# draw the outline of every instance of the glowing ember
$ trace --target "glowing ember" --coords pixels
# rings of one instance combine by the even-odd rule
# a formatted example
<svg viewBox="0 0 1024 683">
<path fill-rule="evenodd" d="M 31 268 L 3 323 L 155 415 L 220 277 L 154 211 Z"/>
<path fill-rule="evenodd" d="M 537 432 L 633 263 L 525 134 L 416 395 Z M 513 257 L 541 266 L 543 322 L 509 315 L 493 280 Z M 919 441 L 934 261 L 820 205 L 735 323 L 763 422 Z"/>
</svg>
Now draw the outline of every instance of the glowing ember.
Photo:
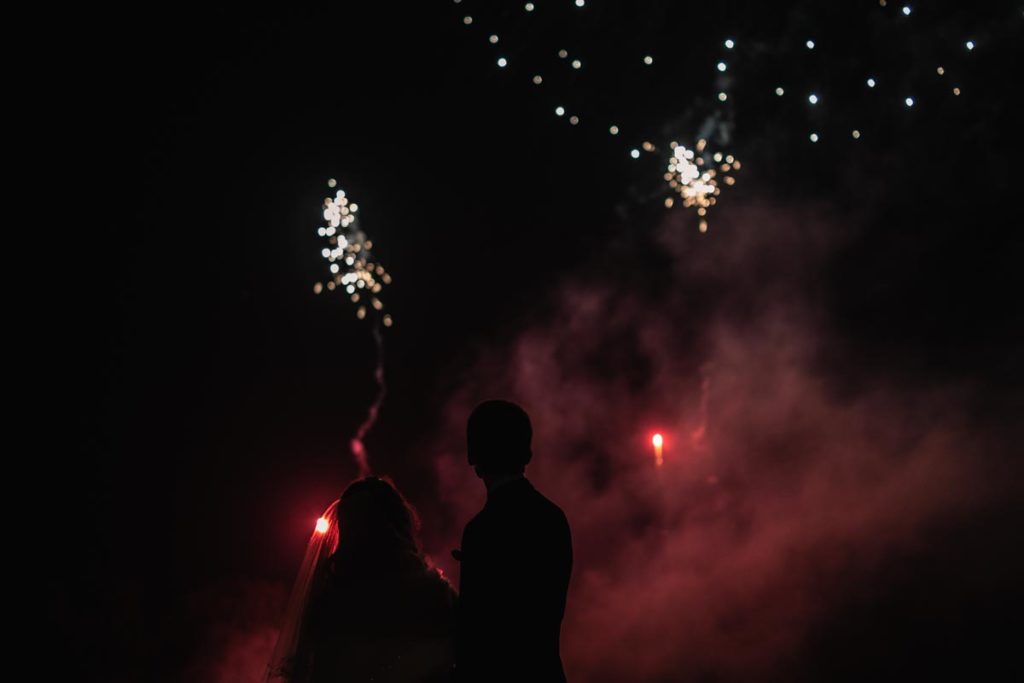
<svg viewBox="0 0 1024 683">
<path fill-rule="evenodd" d="M 317 521 L 315 527 L 315 531 L 320 534 L 323 534 L 327 532 L 330 526 L 329 522 L 325 517 L 320 517 Z"/>
<path fill-rule="evenodd" d="M 659 433 L 655 433 L 652 437 L 651 441 L 654 448 L 656 466 L 661 467 L 663 464 L 663 451 L 664 437 Z"/>
</svg>

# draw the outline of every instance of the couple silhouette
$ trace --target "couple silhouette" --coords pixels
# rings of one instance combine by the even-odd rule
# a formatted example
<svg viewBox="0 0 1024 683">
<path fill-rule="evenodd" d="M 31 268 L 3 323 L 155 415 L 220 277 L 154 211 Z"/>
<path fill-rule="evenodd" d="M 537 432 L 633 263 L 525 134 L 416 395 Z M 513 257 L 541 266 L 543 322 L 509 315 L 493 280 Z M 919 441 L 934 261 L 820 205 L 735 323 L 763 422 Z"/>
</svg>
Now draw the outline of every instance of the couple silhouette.
<svg viewBox="0 0 1024 683">
<path fill-rule="evenodd" d="M 524 475 L 531 458 L 532 427 L 526 412 L 514 403 L 494 399 L 478 405 L 467 422 L 467 459 L 487 489 L 487 504 L 465 527 L 460 549 L 451 552 L 461 565 L 459 593 L 425 560 L 417 540 L 417 514 L 391 482 L 374 476 L 357 480 L 344 491 L 333 510 L 336 546 L 311 548 L 303 567 L 311 585 L 290 608 L 294 624 L 283 629 L 269 680 L 298 682 L 450 683 L 565 682 L 558 643 L 572 565 L 571 533 L 563 511 L 537 491 Z"/>
</svg>

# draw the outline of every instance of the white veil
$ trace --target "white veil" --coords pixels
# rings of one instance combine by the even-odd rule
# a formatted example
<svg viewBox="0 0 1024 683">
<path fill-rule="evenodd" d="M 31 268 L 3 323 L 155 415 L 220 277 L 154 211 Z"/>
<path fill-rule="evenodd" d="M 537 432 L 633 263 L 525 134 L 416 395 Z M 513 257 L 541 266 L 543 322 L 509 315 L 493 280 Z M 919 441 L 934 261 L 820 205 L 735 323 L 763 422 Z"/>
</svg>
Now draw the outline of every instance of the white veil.
<svg viewBox="0 0 1024 683">
<path fill-rule="evenodd" d="M 284 621 L 268 667 L 266 679 L 267 683 L 301 683 L 308 674 L 308 662 L 302 660 L 309 654 L 301 650 L 304 626 L 311 595 L 327 561 L 337 549 L 339 538 L 336 517 L 336 508 L 339 501 L 335 500 L 324 512 L 318 520 L 309 542 L 289 599 Z"/>
</svg>

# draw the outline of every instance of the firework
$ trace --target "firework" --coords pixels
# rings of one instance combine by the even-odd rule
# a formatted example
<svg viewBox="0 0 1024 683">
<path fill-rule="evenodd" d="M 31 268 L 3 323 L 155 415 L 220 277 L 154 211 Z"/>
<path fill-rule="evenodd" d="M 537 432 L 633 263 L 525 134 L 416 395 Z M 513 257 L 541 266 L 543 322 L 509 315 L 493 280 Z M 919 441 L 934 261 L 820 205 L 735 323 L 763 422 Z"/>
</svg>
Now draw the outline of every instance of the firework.
<svg viewBox="0 0 1024 683">
<path fill-rule="evenodd" d="M 681 197 L 683 206 L 687 208 L 695 208 L 700 219 L 699 228 L 701 232 L 706 232 L 708 226 L 707 217 L 710 208 L 716 204 L 723 185 L 730 186 L 735 183 L 735 172 L 741 168 L 741 162 L 731 154 L 725 155 L 720 152 L 711 153 L 708 148 L 707 140 L 702 138 L 697 143 L 693 151 L 673 141 L 670 145 L 673 153 L 669 161 L 664 177 L 672 191 Z M 670 196 L 665 202 L 667 207 L 672 207 L 676 200 Z"/>
<path fill-rule="evenodd" d="M 328 244 L 321 249 L 321 255 L 328 263 L 330 277 L 324 282 L 317 282 L 314 286 L 314 292 L 320 295 L 324 290 L 342 289 L 356 307 L 356 316 L 361 319 L 365 318 L 371 309 L 378 312 L 383 311 L 384 305 L 379 295 L 383 288 L 391 282 L 391 277 L 380 263 L 375 262 L 372 253 L 373 243 L 360 228 L 358 214 L 359 206 L 348 198 L 343 189 L 337 189 L 334 196 L 325 198 L 323 202 L 323 217 L 326 223 L 318 228 L 318 235 L 326 239 Z M 382 322 L 386 327 L 393 323 L 389 314 L 382 314 Z M 332 189 L 337 185 L 333 179 L 327 183 Z"/>
<path fill-rule="evenodd" d="M 655 433 L 652 437 L 651 441 L 654 449 L 655 459 L 656 466 L 661 467 L 663 464 L 663 451 L 664 439 L 661 433 Z"/>
<path fill-rule="evenodd" d="M 382 265 L 374 261 L 371 242 L 360 227 L 358 218 L 359 206 L 348 198 L 343 189 L 337 189 L 334 196 L 323 200 L 323 217 L 326 223 L 318 228 L 318 235 L 327 239 L 327 246 L 322 247 L 321 254 L 328 263 L 330 278 L 314 285 L 314 294 L 341 289 L 356 307 L 356 318 L 363 319 L 371 314 L 373 322 L 371 330 L 376 350 L 376 361 L 374 376 L 377 391 L 365 418 L 350 441 L 350 449 L 363 477 L 371 472 L 364 441 L 365 437 L 375 423 L 386 394 L 386 385 L 384 375 L 384 348 L 380 325 L 392 326 L 392 316 L 383 312 L 384 305 L 379 295 L 384 286 L 389 285 L 392 279 Z M 328 186 L 333 189 L 338 185 L 334 179 L 329 179 Z M 319 531 L 322 518 L 316 527 Z"/>
</svg>

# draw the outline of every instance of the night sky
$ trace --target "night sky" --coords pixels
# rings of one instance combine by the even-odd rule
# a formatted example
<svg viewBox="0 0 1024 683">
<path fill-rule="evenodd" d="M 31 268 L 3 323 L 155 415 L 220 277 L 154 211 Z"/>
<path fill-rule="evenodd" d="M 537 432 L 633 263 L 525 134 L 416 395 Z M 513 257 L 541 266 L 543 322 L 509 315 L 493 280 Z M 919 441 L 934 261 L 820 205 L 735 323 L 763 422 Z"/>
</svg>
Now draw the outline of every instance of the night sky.
<svg viewBox="0 0 1024 683">
<path fill-rule="evenodd" d="M 537 424 L 536 480 L 573 522 L 578 558 L 562 647 L 574 681 L 922 680 L 952 673 L 993 681 L 1019 665 L 1020 593 L 1021 372 L 1020 95 L 1024 15 L 1012 2 L 899 12 L 900 3 L 789 4 L 634 2 L 539 3 L 529 25 L 520 3 L 409 3 L 340 3 L 313 9 L 153 10 L 71 17 L 55 33 L 51 60 L 64 75 L 41 86 L 60 159 L 44 163 L 55 196 L 74 197 L 70 220 L 76 272 L 64 269 L 45 305 L 46 400 L 60 505 L 75 517 L 48 614 L 82 679 L 242 681 L 261 671 L 313 521 L 357 472 L 346 446 L 372 398 L 374 351 L 368 325 L 341 296 L 312 294 L 326 270 L 316 233 L 329 177 L 358 201 L 377 256 L 395 279 L 384 299 L 396 325 L 385 331 L 386 403 L 367 444 L 374 470 L 392 477 L 424 515 L 424 548 L 450 574 L 448 553 L 483 493 L 462 466 L 461 428 L 477 400 L 501 394 L 523 402 Z M 689 139 L 715 105 L 716 69 L 727 36 L 738 41 L 730 80 L 731 145 L 743 166 L 700 234 L 693 210 L 664 207 L 666 141 Z M 654 477 L 648 438 L 655 428 L 667 432 L 666 471 Z M 576 75 L 554 52 L 561 43 L 585 60 Z M 660 150 L 633 160 L 628 151 L 650 138 Z M 581 116 L 578 127 L 553 114 L 559 104 Z M 880 80 L 877 100 L 862 87 L 867 74 Z"/>
</svg>

